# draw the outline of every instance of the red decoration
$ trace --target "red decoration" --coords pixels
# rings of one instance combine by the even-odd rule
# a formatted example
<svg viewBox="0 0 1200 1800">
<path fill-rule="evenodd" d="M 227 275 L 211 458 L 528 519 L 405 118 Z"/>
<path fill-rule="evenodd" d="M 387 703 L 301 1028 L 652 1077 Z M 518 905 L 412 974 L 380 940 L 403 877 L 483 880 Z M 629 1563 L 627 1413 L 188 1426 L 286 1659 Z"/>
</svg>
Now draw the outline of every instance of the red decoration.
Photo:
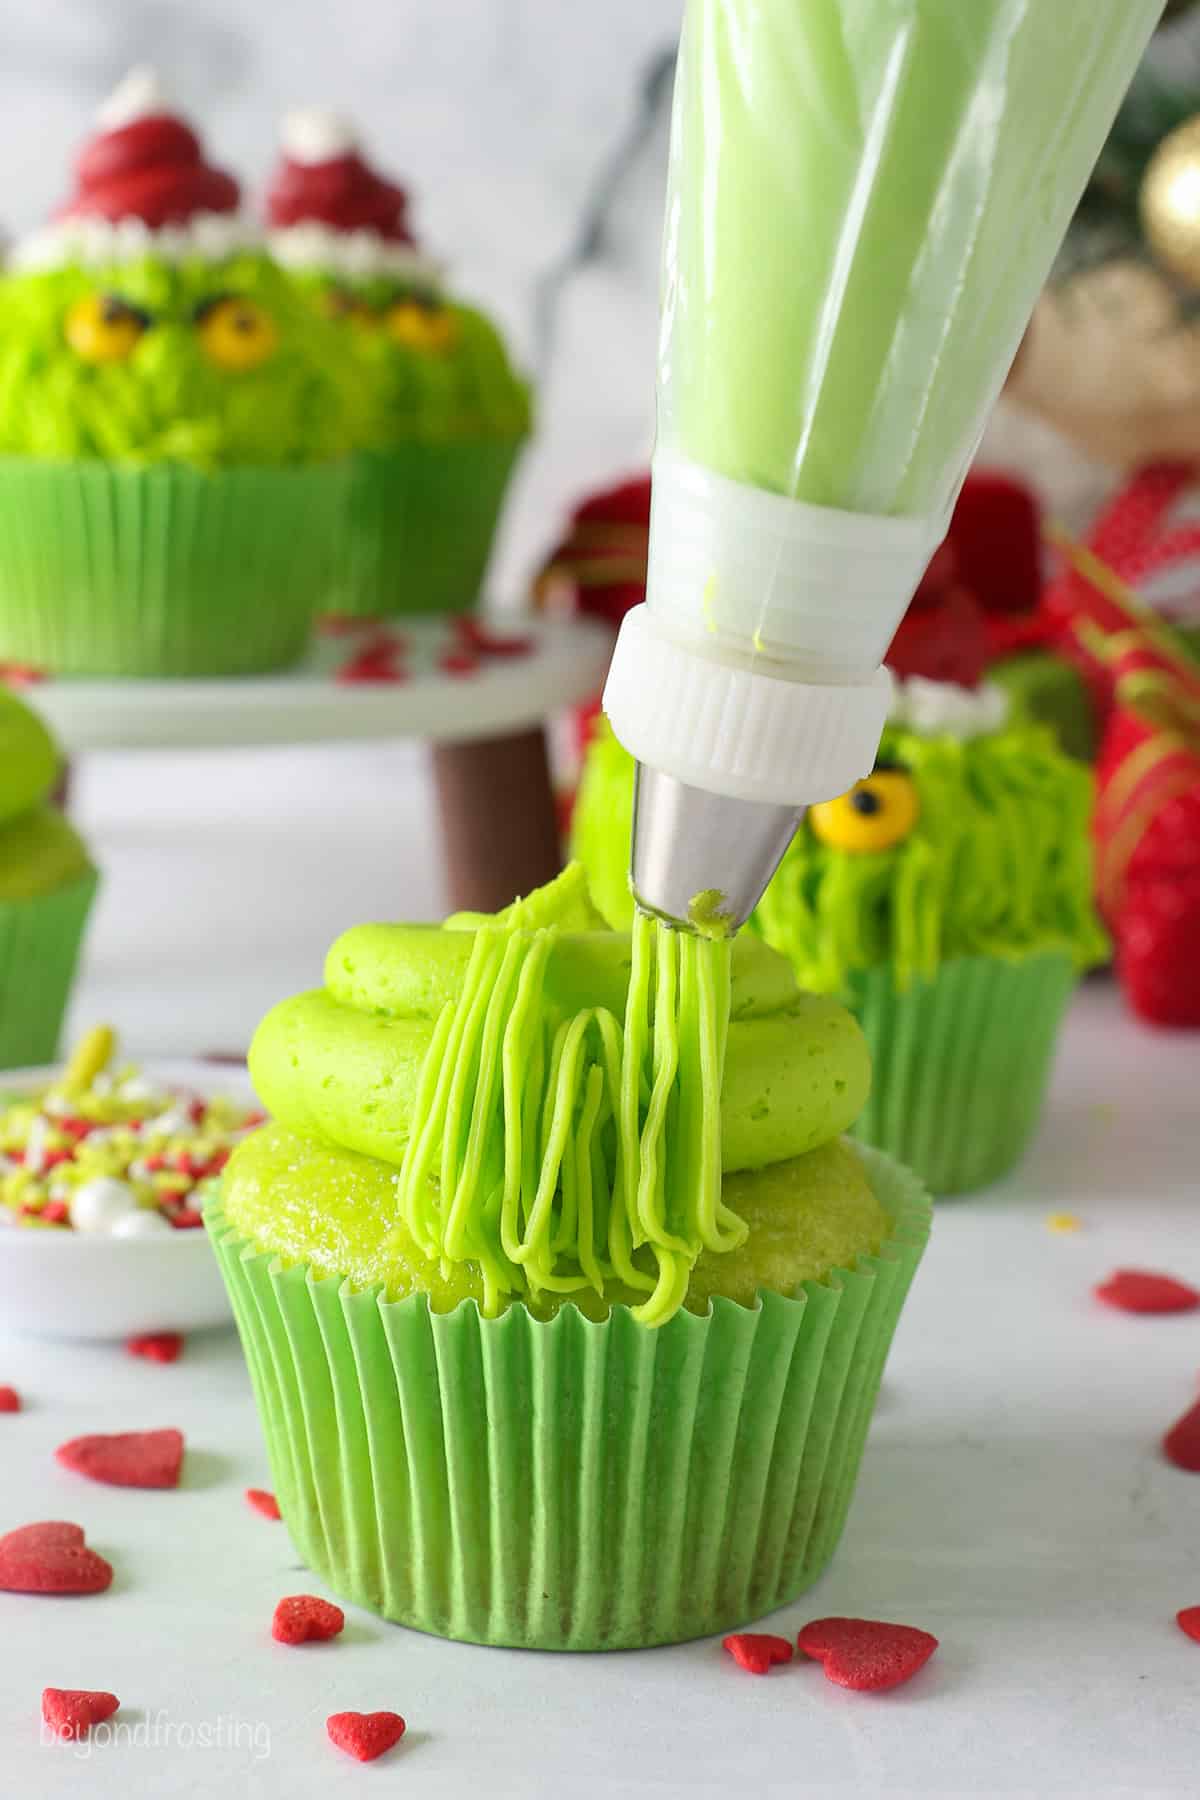
<svg viewBox="0 0 1200 1800">
<path fill-rule="evenodd" d="M 1134 1270 L 1119 1270 L 1094 1289 L 1095 1296 L 1109 1306 L 1134 1314 L 1160 1314 L 1190 1311 L 1200 1306 L 1200 1292 L 1185 1283 L 1166 1275 Z"/>
<path fill-rule="evenodd" d="M 1168 1460 L 1185 1472 L 1200 1473 L 1200 1402 L 1196 1402 L 1175 1424 L 1165 1435 L 1163 1441 L 1163 1451 Z"/>
<path fill-rule="evenodd" d="M 199 214 L 224 214 L 236 212 L 240 198 L 238 184 L 230 175 L 205 163 L 200 139 L 183 120 L 163 113 L 141 117 L 117 129 L 100 133 L 86 144 L 76 160 L 76 191 L 58 210 L 57 218 L 98 217 L 113 221 L 135 217 L 152 229 L 187 223 Z"/>
<path fill-rule="evenodd" d="M 754 1633 L 734 1633 L 723 1638 L 723 1647 L 742 1668 L 755 1675 L 765 1675 L 773 1665 L 789 1663 L 793 1657 L 793 1648 L 789 1639 L 774 1634 Z"/>
<path fill-rule="evenodd" d="M 797 1644 L 802 1653 L 822 1663 L 826 1677 L 839 1685 L 859 1691 L 883 1691 L 908 1681 L 923 1667 L 938 1647 L 938 1639 L 918 1628 L 876 1621 L 835 1617 L 812 1622 L 800 1631 Z"/>
<path fill-rule="evenodd" d="M 69 1441 L 56 1450 L 55 1457 L 60 1464 L 94 1481 L 109 1485 L 144 1488 L 171 1488 L 178 1485 L 184 1448 L 183 1436 L 177 1429 L 170 1428 L 143 1432 L 84 1435 Z"/>
<path fill-rule="evenodd" d="M 163 1364 L 170 1364 L 178 1360 L 182 1352 L 184 1340 L 181 1334 L 170 1332 L 162 1332 L 131 1337 L 127 1342 L 126 1347 L 129 1353 L 137 1357 Z"/>
<path fill-rule="evenodd" d="M 269 1491 L 250 1488 L 245 1491 L 245 1499 L 252 1508 L 268 1519 L 277 1521 L 282 1517 L 275 1495 Z"/>
<path fill-rule="evenodd" d="M 1192 1606 L 1177 1612 L 1176 1620 L 1179 1627 L 1187 1636 L 1195 1641 L 1200 1642 L 1200 1606 Z"/>
<path fill-rule="evenodd" d="M 83 1595 L 102 1592 L 110 1586 L 114 1571 L 109 1563 L 86 1546 L 84 1532 L 78 1525 L 51 1520 L 20 1527 L 0 1538 L 0 1590 L 27 1593 Z"/>
<path fill-rule="evenodd" d="M 331 1715 L 327 1720 L 327 1733 L 333 1744 L 361 1762 L 373 1761 L 395 1745 L 404 1735 L 407 1723 L 399 1714 L 383 1711 L 366 1714 L 349 1711 Z"/>
<path fill-rule="evenodd" d="M 116 1696 L 105 1691 L 69 1690 L 47 1687 L 42 1693 L 42 1718 L 61 1739 L 74 1740 L 84 1738 L 93 1726 L 106 1720 L 118 1710 L 120 1703 Z"/>
<path fill-rule="evenodd" d="M 279 1643 L 294 1646 L 309 1642 L 326 1641 L 341 1633 L 346 1621 L 341 1607 L 319 1597 L 308 1595 L 299 1595 L 281 1599 L 275 1609 L 272 1625 L 272 1637 Z"/>
<path fill-rule="evenodd" d="M 266 193 L 269 224 L 276 229 L 315 222 L 339 232 L 365 231 L 392 243 L 411 246 L 414 242 L 408 217 L 408 197 L 405 189 L 374 171 L 357 149 L 319 161 L 299 161 L 284 154 Z"/>
<path fill-rule="evenodd" d="M 13 1386 L 5 1385 L 0 1387 L 0 1413 L 15 1413 L 21 1411 L 21 1401 L 17 1391 Z"/>
</svg>

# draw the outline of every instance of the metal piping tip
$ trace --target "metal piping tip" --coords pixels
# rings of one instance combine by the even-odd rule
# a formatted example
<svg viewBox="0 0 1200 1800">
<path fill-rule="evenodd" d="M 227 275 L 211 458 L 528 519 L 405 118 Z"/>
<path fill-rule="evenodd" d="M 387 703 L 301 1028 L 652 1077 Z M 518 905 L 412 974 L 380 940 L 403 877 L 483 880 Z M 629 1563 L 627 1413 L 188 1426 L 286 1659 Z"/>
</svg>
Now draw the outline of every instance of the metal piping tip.
<svg viewBox="0 0 1200 1800">
<path fill-rule="evenodd" d="M 639 762 L 636 769 L 631 870 L 633 894 L 640 908 L 685 929 L 733 931 L 744 924 L 761 898 L 803 816 L 804 809 L 729 798 L 683 783 Z"/>
</svg>

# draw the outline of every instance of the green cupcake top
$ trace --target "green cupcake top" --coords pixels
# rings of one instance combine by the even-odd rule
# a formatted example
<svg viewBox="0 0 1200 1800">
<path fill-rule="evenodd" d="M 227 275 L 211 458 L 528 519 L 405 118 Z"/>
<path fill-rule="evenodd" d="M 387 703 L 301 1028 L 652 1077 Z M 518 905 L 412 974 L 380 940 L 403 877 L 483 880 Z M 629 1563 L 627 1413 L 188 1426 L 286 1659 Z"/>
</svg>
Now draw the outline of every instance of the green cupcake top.
<svg viewBox="0 0 1200 1800">
<path fill-rule="evenodd" d="M 935 973 L 943 959 L 975 955 L 1009 957 L 1061 949 L 1082 969 L 1104 958 L 1106 941 L 1094 908 L 1089 825 L 1093 793 L 1090 772 L 1058 749 L 1047 730 L 1017 721 L 976 736 L 933 735 L 891 724 L 884 733 L 875 774 L 844 798 L 810 810 L 750 923 L 790 961 L 802 986 L 818 992 L 841 992 L 853 972 L 890 964 L 898 989 Z M 572 826 L 572 850 L 586 868 L 598 904 L 613 924 L 632 915 L 626 868 L 632 809 L 632 761 L 605 726 L 589 751 Z"/>
<path fill-rule="evenodd" d="M 0 901 L 15 901 L 41 897 L 87 873 L 91 865 L 83 842 L 60 811 L 45 803 L 58 775 L 60 759 L 51 734 L 35 713 L 0 683 Z"/>
<path fill-rule="evenodd" d="M 209 471 L 237 465 L 280 466 L 318 462 L 342 454 L 363 437 L 367 407 L 359 367 L 345 333 L 319 317 L 265 253 L 247 248 L 212 260 L 196 254 L 173 258 L 151 252 L 128 259 L 15 271 L 0 281 L 0 454 L 59 461 L 100 459 L 134 465 L 181 463 Z"/>
<path fill-rule="evenodd" d="M 602 930 L 577 868 L 538 894 L 486 923 L 463 917 L 446 929 L 381 925 L 356 928 L 337 941 L 326 962 L 326 988 L 285 1003 L 268 1015 L 251 1046 L 250 1069 L 260 1097 L 285 1130 L 309 1142 L 391 1167 L 394 1229 L 409 1259 L 443 1271 L 471 1270 L 486 1316 L 510 1303 L 566 1296 L 630 1302 L 640 1323 L 660 1325 L 684 1304 L 699 1259 L 731 1257 L 745 1245 L 748 1227 L 725 1197 L 725 1176 L 789 1162 L 830 1143 L 859 1113 L 870 1079 L 865 1045 L 852 1019 L 832 1002 L 799 994 L 784 961 L 752 938 L 731 942 L 678 933 L 639 916 L 630 935 Z M 226 1205 L 236 1226 L 243 1162 L 252 1174 L 250 1146 L 231 1163 Z M 303 1230 L 286 1247 L 300 1258 L 310 1251 Z"/>
<path fill-rule="evenodd" d="M 53 739 L 41 719 L 6 686 L 0 682 L 0 826 L 28 811 L 49 794 L 57 777 L 60 760 Z"/>
</svg>

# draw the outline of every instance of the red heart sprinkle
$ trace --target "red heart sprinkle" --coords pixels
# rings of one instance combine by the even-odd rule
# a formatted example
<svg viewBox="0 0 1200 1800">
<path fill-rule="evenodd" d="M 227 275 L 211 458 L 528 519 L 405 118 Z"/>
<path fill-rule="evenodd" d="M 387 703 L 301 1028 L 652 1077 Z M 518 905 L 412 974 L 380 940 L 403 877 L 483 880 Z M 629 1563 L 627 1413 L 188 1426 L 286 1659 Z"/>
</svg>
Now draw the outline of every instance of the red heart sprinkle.
<svg viewBox="0 0 1200 1800">
<path fill-rule="evenodd" d="M 127 1341 L 126 1348 L 134 1356 L 162 1364 L 170 1364 L 178 1360 L 183 1348 L 184 1340 L 181 1334 L 172 1332 L 144 1334 L 132 1337 Z"/>
<path fill-rule="evenodd" d="M 0 1537 L 0 1590 L 27 1593 L 60 1594 L 86 1594 L 103 1592 L 111 1584 L 113 1573 L 110 1563 L 85 1546 L 84 1531 L 78 1526 L 69 1522 L 49 1521 L 22 1526 Z"/>
<path fill-rule="evenodd" d="M 16 1389 L 11 1386 L 5 1385 L 0 1387 L 0 1413 L 15 1413 L 21 1411 L 21 1404 L 19 1395 Z"/>
<path fill-rule="evenodd" d="M 47 1687 L 42 1693 L 42 1717 L 61 1739 L 78 1739 L 87 1735 L 91 1727 L 111 1717 L 118 1709 L 120 1702 L 116 1696 L 105 1691 L 69 1690 Z"/>
<path fill-rule="evenodd" d="M 734 1633 L 723 1638 L 723 1647 L 742 1668 L 755 1675 L 765 1675 L 772 1665 L 790 1663 L 794 1653 L 790 1640 L 778 1635 L 759 1633 Z"/>
<path fill-rule="evenodd" d="M 938 1640 L 927 1632 L 912 1627 L 878 1621 L 834 1617 L 811 1622 L 800 1631 L 797 1644 L 802 1653 L 821 1662 L 827 1678 L 841 1686 L 860 1691 L 879 1691 L 895 1687 L 914 1677 L 938 1648 Z"/>
<path fill-rule="evenodd" d="M 1172 1427 L 1163 1438 L 1163 1450 L 1168 1460 L 1178 1467 L 1188 1472 L 1200 1473 L 1200 1402 L 1196 1402 Z"/>
<path fill-rule="evenodd" d="M 387 1710 L 366 1714 L 348 1711 L 331 1715 L 327 1720 L 327 1733 L 333 1744 L 362 1762 L 374 1760 L 398 1742 L 405 1733 L 407 1722 L 398 1714 Z"/>
<path fill-rule="evenodd" d="M 312 1595 L 299 1595 L 281 1599 L 275 1609 L 272 1625 L 272 1637 L 281 1644 L 296 1645 L 311 1641 L 325 1641 L 338 1635 L 344 1629 L 345 1619 L 342 1609 L 327 1600 Z"/>
<path fill-rule="evenodd" d="M 1096 1298 L 1108 1305 L 1126 1312 L 1138 1314 L 1160 1314 L 1189 1311 L 1200 1306 L 1200 1292 L 1187 1284 L 1167 1275 L 1137 1270 L 1119 1270 L 1093 1290 Z"/>
<path fill-rule="evenodd" d="M 146 1488 L 170 1488 L 178 1485 L 184 1448 L 183 1436 L 178 1430 L 171 1428 L 142 1432 L 84 1435 L 64 1443 L 55 1452 L 56 1459 L 61 1465 L 98 1482 L 116 1486 Z"/>
<path fill-rule="evenodd" d="M 1176 1620 L 1179 1627 L 1187 1636 L 1195 1641 L 1200 1642 L 1200 1605 L 1184 1608 L 1176 1616 Z"/>
<path fill-rule="evenodd" d="M 281 1516 L 277 1500 L 272 1492 L 249 1487 L 245 1492 L 245 1499 L 252 1508 L 269 1519 L 279 1520 Z"/>
<path fill-rule="evenodd" d="M 175 1229 L 194 1229 L 203 1226 L 203 1217 L 200 1212 L 187 1206 L 182 1206 L 169 1216 L 169 1222 Z"/>
</svg>

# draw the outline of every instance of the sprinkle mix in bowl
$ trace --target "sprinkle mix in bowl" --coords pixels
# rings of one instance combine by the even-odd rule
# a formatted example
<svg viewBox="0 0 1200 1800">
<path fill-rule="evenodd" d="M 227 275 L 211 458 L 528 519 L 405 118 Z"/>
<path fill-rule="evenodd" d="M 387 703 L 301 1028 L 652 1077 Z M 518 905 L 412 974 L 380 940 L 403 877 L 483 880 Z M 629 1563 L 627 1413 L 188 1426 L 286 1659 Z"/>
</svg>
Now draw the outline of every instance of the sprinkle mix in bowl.
<svg viewBox="0 0 1200 1800">
<path fill-rule="evenodd" d="M 207 1099 L 147 1080 L 136 1067 L 112 1067 L 117 1042 L 111 1028 L 98 1026 L 84 1036 L 57 1081 L 37 1092 L 0 1097 L 0 1224 L 137 1237 L 202 1226 L 202 1206 L 237 1142 L 264 1120 L 262 1114 L 225 1097 Z"/>
</svg>

